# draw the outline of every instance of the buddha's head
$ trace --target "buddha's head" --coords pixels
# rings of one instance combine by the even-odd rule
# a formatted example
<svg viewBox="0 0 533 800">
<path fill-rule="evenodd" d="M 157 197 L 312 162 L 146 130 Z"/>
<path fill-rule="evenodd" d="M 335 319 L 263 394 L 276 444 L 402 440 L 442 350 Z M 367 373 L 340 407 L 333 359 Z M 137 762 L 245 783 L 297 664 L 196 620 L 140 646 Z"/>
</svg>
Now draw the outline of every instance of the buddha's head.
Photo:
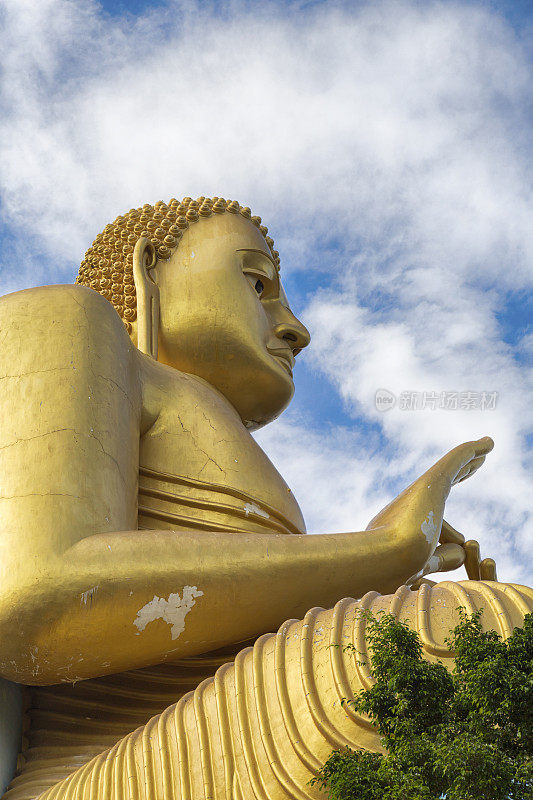
<svg viewBox="0 0 533 800">
<path fill-rule="evenodd" d="M 158 360 L 181 371 L 199 376 L 228 398 L 248 427 L 257 428 L 277 417 L 289 403 L 294 391 L 292 372 L 295 355 L 309 343 L 309 333 L 291 312 L 279 278 L 279 256 L 259 217 L 252 217 L 249 209 L 218 198 L 193 201 L 187 198 L 181 202 L 160 203 L 131 211 L 108 226 L 96 239 L 82 263 L 77 281 L 98 291 L 108 299 L 122 317 L 133 342 L 137 345 L 137 300 L 133 276 L 133 250 L 140 237 L 149 240 L 157 258 L 149 274 L 159 289 L 160 307 L 158 326 Z"/>
</svg>

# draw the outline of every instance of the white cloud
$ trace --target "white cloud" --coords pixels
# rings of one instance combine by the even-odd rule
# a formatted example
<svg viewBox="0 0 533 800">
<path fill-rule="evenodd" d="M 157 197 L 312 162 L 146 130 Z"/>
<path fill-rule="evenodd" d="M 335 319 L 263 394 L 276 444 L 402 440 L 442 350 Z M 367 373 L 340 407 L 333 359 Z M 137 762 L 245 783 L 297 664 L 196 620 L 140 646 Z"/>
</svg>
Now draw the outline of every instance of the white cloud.
<svg viewBox="0 0 533 800">
<path fill-rule="evenodd" d="M 93 236 L 113 217 L 131 206 L 172 196 L 218 194 L 236 197 L 264 216 L 278 242 L 285 271 L 315 270 L 306 316 L 315 338 L 307 363 L 333 381 L 352 414 L 383 427 L 384 451 L 376 454 L 366 437 L 330 427 L 302 435 L 301 422 L 281 421 L 259 436 L 293 482 L 313 530 L 360 528 L 389 496 L 391 480 L 398 491 L 448 447 L 484 433 L 492 434 L 498 444 L 483 472 L 455 490 L 450 501 L 450 522 L 482 542 L 484 553 L 498 557 L 501 575 L 531 581 L 530 485 L 525 439 L 532 426 L 532 371 L 517 363 L 531 352 L 531 333 L 514 348 L 505 343 L 496 315 L 504 307 L 508 292 L 531 289 L 533 237 L 530 221 L 531 152 L 527 117 L 532 67 L 520 42 L 497 15 L 465 2 L 378 2 L 366 5 L 328 3 L 307 10 L 270 3 L 238 3 L 222 14 L 209 6 L 175 1 L 140 18 L 108 18 L 89 0 L 6 0 L 2 50 L 5 68 L 0 129 L 0 177 L 4 218 L 14 239 L 4 250 L 1 279 L 3 292 L 44 281 L 68 280 Z M 499 391 L 498 408 L 490 412 L 376 412 L 372 398 L 377 389 Z"/>
</svg>

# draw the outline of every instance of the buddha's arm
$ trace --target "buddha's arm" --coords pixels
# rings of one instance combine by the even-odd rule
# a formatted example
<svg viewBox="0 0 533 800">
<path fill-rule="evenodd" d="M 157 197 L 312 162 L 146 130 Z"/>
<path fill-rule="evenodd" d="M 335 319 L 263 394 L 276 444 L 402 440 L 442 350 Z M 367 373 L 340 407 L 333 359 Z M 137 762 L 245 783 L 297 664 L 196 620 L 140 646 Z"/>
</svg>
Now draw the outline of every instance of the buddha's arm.
<svg viewBox="0 0 533 800">
<path fill-rule="evenodd" d="M 421 569 L 434 550 L 448 489 L 466 463 L 477 459 L 475 445 L 465 445 L 434 468 L 375 519 L 370 532 L 324 536 L 286 536 L 136 531 L 136 489 L 141 408 L 138 360 L 115 310 L 96 293 L 82 287 L 48 287 L 5 297 L 0 300 L 0 379 L 4 381 L 0 427 L 0 674 L 23 683 L 48 683 L 109 673 L 211 648 L 274 628 L 287 617 L 302 615 L 311 604 L 329 605 L 343 595 L 359 595 L 370 589 L 389 591 Z"/>
<path fill-rule="evenodd" d="M 401 552 L 392 532 L 306 536 L 209 533 L 164 531 L 125 531 L 94 535 L 79 542 L 61 557 L 48 561 L 46 573 L 36 577 L 35 586 L 22 587 L 12 595 L 14 617 L 0 619 L 0 671 L 5 677 L 27 683 L 53 683 L 64 679 L 75 680 L 159 662 L 170 654 L 180 658 L 275 629 L 286 618 L 303 615 L 314 604 L 328 607 L 342 596 L 363 594 L 369 588 L 387 591 L 409 576 L 414 561 Z M 178 603 L 191 594 L 190 611 Z M 398 558 L 404 559 L 404 569 L 399 569 Z M 24 630 L 24 638 L 16 637 L 19 630 Z"/>
<path fill-rule="evenodd" d="M 446 496 L 455 478 L 476 467 L 490 446 L 483 440 L 456 448 L 379 514 L 374 528 L 365 532 L 308 536 L 237 534 L 160 531 L 126 531 L 88 536 L 51 561 L 32 592 L 30 588 L 21 589 L 16 620 L 0 622 L 2 671 L 6 676 L 33 684 L 79 679 L 194 654 L 274 629 L 286 618 L 302 616 L 311 605 L 330 606 L 344 595 L 360 596 L 370 589 L 389 593 L 421 568 L 436 546 Z M 16 625 L 24 628 L 24 643 L 16 638 Z"/>
</svg>

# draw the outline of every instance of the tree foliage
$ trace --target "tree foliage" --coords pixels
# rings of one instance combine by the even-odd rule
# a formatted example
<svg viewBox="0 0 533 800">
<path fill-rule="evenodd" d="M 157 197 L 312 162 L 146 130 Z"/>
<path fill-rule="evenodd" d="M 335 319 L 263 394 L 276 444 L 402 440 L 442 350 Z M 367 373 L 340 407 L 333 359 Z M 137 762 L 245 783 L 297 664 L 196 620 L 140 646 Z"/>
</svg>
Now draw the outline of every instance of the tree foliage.
<svg viewBox="0 0 533 800">
<path fill-rule="evenodd" d="M 481 611 L 470 617 L 461 608 L 461 620 L 447 641 L 457 657 L 451 674 L 441 663 L 430 663 L 422 658 L 422 646 L 417 633 L 391 615 L 375 618 L 368 614 L 368 633 L 375 686 L 360 692 L 352 703 L 355 709 L 368 715 L 376 726 L 386 751 L 386 755 L 349 750 L 335 751 L 312 782 L 326 790 L 332 800 L 505 800 L 533 800 L 533 614 L 526 616 L 523 628 L 516 629 L 505 643 L 492 631 L 484 632 L 480 623 Z"/>
</svg>

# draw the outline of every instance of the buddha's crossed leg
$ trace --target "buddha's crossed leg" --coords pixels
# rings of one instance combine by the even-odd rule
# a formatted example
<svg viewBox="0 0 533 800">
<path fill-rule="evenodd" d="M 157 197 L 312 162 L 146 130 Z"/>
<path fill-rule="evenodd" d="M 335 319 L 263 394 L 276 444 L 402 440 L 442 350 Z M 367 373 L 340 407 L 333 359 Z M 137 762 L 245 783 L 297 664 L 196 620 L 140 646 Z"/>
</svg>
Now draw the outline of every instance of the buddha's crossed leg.
<svg viewBox="0 0 533 800">
<path fill-rule="evenodd" d="M 427 659 L 438 658 L 451 666 L 452 658 L 444 639 L 459 620 L 458 607 L 463 606 L 469 614 L 483 607 L 482 625 L 507 637 L 533 608 L 533 591 L 525 587 L 491 582 L 468 581 L 461 583 L 443 582 L 434 587 L 423 586 L 415 592 L 403 586 L 393 595 L 381 596 L 371 591 L 359 601 L 344 598 L 332 610 L 311 609 L 302 621 L 288 620 L 277 633 L 261 636 L 254 645 L 241 651 L 233 663 L 225 664 L 210 678 L 165 711 L 41 795 L 41 800 L 190 800 L 238 800 L 256 798 L 263 800 L 307 800 L 320 794 L 308 783 L 334 749 L 345 747 L 380 751 L 379 737 L 370 722 L 341 701 L 372 683 L 368 660 L 364 610 L 392 612 L 419 632 Z"/>
</svg>

